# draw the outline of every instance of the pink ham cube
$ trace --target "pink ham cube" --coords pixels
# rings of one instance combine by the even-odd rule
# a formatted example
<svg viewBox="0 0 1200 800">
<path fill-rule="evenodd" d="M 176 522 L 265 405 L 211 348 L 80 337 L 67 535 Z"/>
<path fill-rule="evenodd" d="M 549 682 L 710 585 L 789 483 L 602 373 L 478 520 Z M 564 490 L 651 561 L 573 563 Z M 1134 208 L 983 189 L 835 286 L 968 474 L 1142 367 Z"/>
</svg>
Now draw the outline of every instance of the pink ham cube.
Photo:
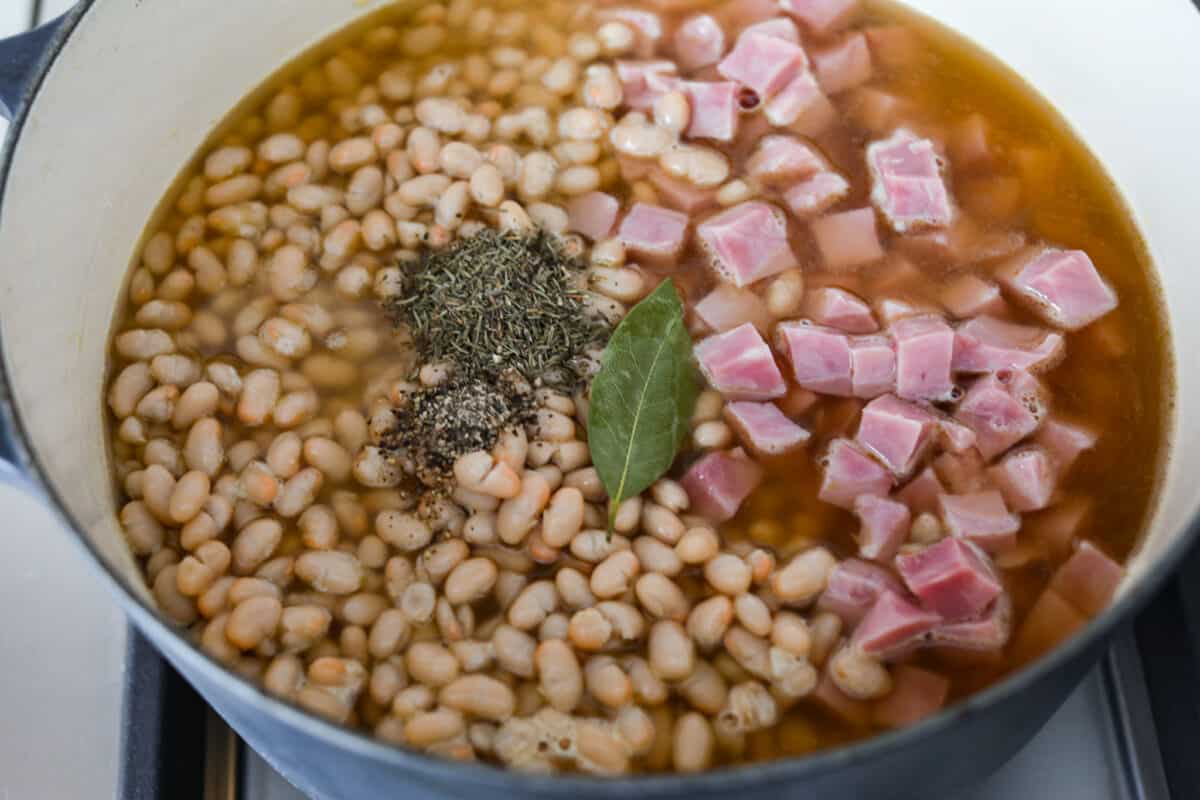
<svg viewBox="0 0 1200 800">
<path fill-rule="evenodd" d="M 884 253 L 877 231 L 874 211 L 868 207 L 827 215 L 812 222 L 811 228 L 826 267 L 833 270 L 838 270 L 861 266 L 881 259 Z"/>
<path fill-rule="evenodd" d="M 775 207 L 761 202 L 752 201 L 740 204 L 704 221 L 697 227 L 697 235 L 708 253 L 714 268 L 722 278 L 739 287 L 745 286 L 795 266 L 797 262 L 789 244 L 787 226 L 783 213 Z"/>
<path fill-rule="evenodd" d="M 788 360 L 796 383 L 802 387 L 818 393 L 849 397 L 853 392 L 850 343 L 848 337 L 839 331 L 814 325 L 807 321 L 780 323 L 776 329 L 776 346 Z"/>
<path fill-rule="evenodd" d="M 872 453 L 897 476 L 901 478 L 910 474 L 933 440 L 935 417 L 927 410 L 891 395 L 887 394 L 873 400 L 864 407 L 856 439 L 867 451 Z"/>
<path fill-rule="evenodd" d="M 723 522 L 733 518 L 742 504 L 761 482 L 763 478 L 763 469 L 740 449 L 729 451 L 719 451 L 708 453 L 690 467 L 680 482 L 688 494 L 693 512 L 717 522 Z"/>
<path fill-rule="evenodd" d="M 685 81 L 680 84 L 680 88 L 688 98 L 691 108 L 690 123 L 685 135 L 690 138 L 706 138 L 724 142 L 730 141 L 737 135 L 737 125 L 740 115 L 738 101 L 739 85 L 733 82 L 701 82 Z"/>
<path fill-rule="evenodd" d="M 875 724 L 887 728 L 902 728 L 916 723 L 934 714 L 944 706 L 949 693 L 950 681 L 944 677 L 928 670 L 905 664 L 898 664 L 892 668 L 893 690 L 875 704 L 873 714 Z"/>
<path fill-rule="evenodd" d="M 1045 589 L 1025 616 L 1012 648 L 1013 657 L 1020 663 L 1028 662 L 1043 654 L 1087 625 L 1087 618 L 1051 589 Z"/>
<path fill-rule="evenodd" d="M 884 468 L 852 442 L 846 439 L 836 439 L 830 444 L 827 454 L 822 461 L 823 471 L 822 481 L 818 496 L 821 500 L 848 510 L 852 510 L 856 499 L 862 495 L 886 496 L 892 487 L 892 477 Z"/>
<path fill-rule="evenodd" d="M 1011 452 L 1004 456 L 998 464 L 988 468 L 987 473 L 991 482 L 1001 493 L 1008 507 L 1016 512 L 1029 512 L 1046 508 L 1050 503 L 1056 484 L 1055 468 L 1047 452 L 1039 446 L 1029 446 Z"/>
<path fill-rule="evenodd" d="M 764 98 L 770 98 L 780 91 L 797 75 L 807 70 L 808 60 L 804 50 L 798 45 L 779 38 L 761 33 L 752 32 L 739 37 L 732 51 L 718 64 L 717 69 L 722 76 L 752 89 Z"/>
<path fill-rule="evenodd" d="M 858 0 L 779 0 L 782 9 L 802 22 L 809 31 L 820 36 L 826 35 L 846 24 L 858 8 Z"/>
<path fill-rule="evenodd" d="M 788 452 L 804 445 L 810 437 L 809 432 L 786 417 L 775 404 L 739 401 L 727 404 L 724 412 L 727 420 L 751 451 L 761 455 L 776 455 Z"/>
<path fill-rule="evenodd" d="M 955 413 L 955 418 L 972 429 L 977 437 L 976 445 L 985 460 L 990 460 L 1013 446 L 1036 431 L 1045 412 L 1040 386 L 1035 378 L 1020 370 L 1002 370 L 979 379 L 971 386 Z"/>
<path fill-rule="evenodd" d="M 894 390 L 895 384 L 895 353 L 893 343 L 888 336 L 857 336 L 849 338 L 851 377 L 851 391 L 853 396 L 865 399 L 870 399 Z"/>
<path fill-rule="evenodd" d="M 847 35 L 838 45 L 814 53 L 812 59 L 814 71 L 821 87 L 828 94 L 833 95 L 855 87 L 870 80 L 872 73 L 871 56 L 866 37 L 861 33 Z"/>
<path fill-rule="evenodd" d="M 940 301 L 953 316 L 963 319 L 984 314 L 997 314 L 1005 312 L 1005 304 L 997 284 L 968 273 L 950 281 L 941 292 Z"/>
<path fill-rule="evenodd" d="M 700 187 L 690 181 L 668 174 L 656 165 L 645 176 L 657 191 L 661 202 L 674 209 L 690 215 L 717 205 L 717 189 Z"/>
<path fill-rule="evenodd" d="M 856 499 L 853 510 L 860 523 L 860 528 L 856 538 L 859 545 L 859 553 L 862 558 L 885 563 L 889 563 L 909 535 L 911 516 L 909 508 L 902 503 L 883 497 L 864 495 Z"/>
<path fill-rule="evenodd" d="M 848 291 L 835 287 L 822 287 L 810 291 L 805 298 L 805 309 L 808 315 L 814 322 L 850 333 L 859 334 L 873 333 L 879 329 L 870 308 L 865 301 Z"/>
<path fill-rule="evenodd" d="M 796 73 L 781 90 L 767 100 L 763 108 L 763 115 L 770 124 L 781 127 L 790 126 L 797 132 L 812 136 L 821 133 L 837 114 L 811 71 L 802 71 Z"/>
<path fill-rule="evenodd" d="M 1081 613 L 1088 617 L 1095 617 L 1108 606 L 1124 576 L 1124 568 L 1086 540 L 1081 542 L 1072 556 L 1058 569 L 1049 586 Z"/>
<path fill-rule="evenodd" d="M 1072 496 L 1057 502 L 1049 509 L 1026 518 L 1022 532 L 1051 556 L 1055 558 L 1064 557 L 1072 551 L 1089 516 L 1094 502 L 1090 499 L 1080 496 Z"/>
<path fill-rule="evenodd" d="M 924 513 L 936 513 L 940 510 L 939 497 L 947 491 L 932 467 L 927 467 L 895 494 L 896 498 L 908 505 L 913 515 Z"/>
<path fill-rule="evenodd" d="M 580 233 L 594 241 L 598 241 L 607 238 L 612 231 L 620 208 L 620 202 L 613 196 L 602 192 L 594 191 L 573 198 L 568 204 L 568 229 Z"/>
<path fill-rule="evenodd" d="M 1013 611 L 1011 599 L 1006 592 L 1001 592 L 989 608 L 980 617 L 952 622 L 945 622 L 935 627 L 930 633 L 930 643 L 937 646 L 980 652 L 994 652 L 1002 650 L 1011 636 Z"/>
<path fill-rule="evenodd" d="M 969 494 L 953 495 L 943 495 L 940 500 L 943 523 L 952 535 L 975 543 L 990 553 L 1000 552 L 1015 545 L 1017 532 L 1020 527 L 1020 516 L 1010 513 L 999 491 L 988 490 Z"/>
<path fill-rule="evenodd" d="M 897 370 L 896 393 L 902 398 L 910 400 L 941 401 L 950 398 L 957 391 L 951 376 L 955 337 L 954 333 L 940 317 L 928 315 L 903 318 L 892 324 L 890 331 L 896 345 Z"/>
<path fill-rule="evenodd" d="M 766 333 L 771 323 L 772 319 L 764 301 L 754 292 L 726 284 L 720 284 L 694 306 L 695 315 L 715 332 L 724 332 L 750 322 L 760 333 Z"/>
<path fill-rule="evenodd" d="M 688 215 L 669 209 L 644 203 L 636 203 L 621 222 L 617 236 L 628 250 L 658 263 L 669 262 L 679 255 L 685 242 L 689 221 Z"/>
<path fill-rule="evenodd" d="M 742 30 L 741 35 L 757 33 L 775 37 L 800 45 L 800 34 L 794 22 L 784 17 L 776 17 L 752 24 Z"/>
<path fill-rule="evenodd" d="M 1051 248 L 1045 248 L 1020 257 L 1004 271 L 1006 288 L 1019 300 L 1050 324 L 1071 331 L 1082 328 L 1116 308 L 1118 301 L 1116 294 L 1100 275 L 1086 253 L 1079 250 L 1068 251 Z"/>
<path fill-rule="evenodd" d="M 837 563 L 828 575 L 825 589 L 818 600 L 817 605 L 819 609 L 837 614 L 849 628 L 855 626 L 871 608 L 882 592 L 889 591 L 900 593 L 904 591 L 902 585 L 890 571 L 873 563 L 853 558 L 849 558 Z"/>
<path fill-rule="evenodd" d="M 707 14 L 698 14 L 687 19 L 677 28 L 673 40 L 676 60 L 684 70 L 694 70 L 720 62 L 725 50 L 725 36 L 723 28 L 715 18 Z"/>
<path fill-rule="evenodd" d="M 824 212 L 849 194 L 850 184 L 839 174 L 829 171 L 823 171 L 792 185 L 784 195 L 784 200 L 795 216 L 802 219 Z"/>
<path fill-rule="evenodd" d="M 939 415 L 937 423 L 938 429 L 938 445 L 953 454 L 961 454 L 975 447 L 977 438 L 974 432 L 966 426 L 951 418 Z"/>
<path fill-rule="evenodd" d="M 956 329 L 953 368 L 956 372 L 983 373 L 1015 368 L 1033 372 L 1041 372 L 1057 364 L 1065 353 L 1065 340 L 1061 334 L 1037 327 L 1017 324 L 981 315 L 964 323 Z"/>
<path fill-rule="evenodd" d="M 811 176 L 826 169 L 826 161 L 815 148 L 797 137 L 786 135 L 768 135 L 761 140 L 746 163 L 746 170 L 748 175 L 766 185 Z"/>
<path fill-rule="evenodd" d="M 898 233 L 903 233 L 922 228 L 948 226 L 954 219 L 954 210 L 942 176 L 939 159 L 931 140 L 922 139 L 904 128 L 898 130 L 888 139 L 872 143 L 867 149 L 867 160 L 872 179 L 871 200 Z"/>
<path fill-rule="evenodd" d="M 770 348 L 752 324 L 747 322 L 729 331 L 708 337 L 695 345 L 694 352 L 702 372 L 712 388 L 733 400 L 766 400 L 783 396 L 788 389 Z"/>
<path fill-rule="evenodd" d="M 851 639 L 851 646 L 860 648 L 862 652 L 882 660 L 892 660 L 908 654 L 925 644 L 931 631 L 942 621 L 938 615 L 920 608 L 897 592 L 886 590 L 880 594 L 875 603 L 855 629 Z"/>
<path fill-rule="evenodd" d="M 896 567 L 908 588 L 919 598 L 924 606 L 950 622 L 974 617 L 982 613 L 1004 589 L 987 555 L 975 546 L 963 540 L 951 537 L 947 538 L 914 553 L 896 557 Z"/>
<path fill-rule="evenodd" d="M 623 87 L 623 105 L 636 110 L 644 110 L 652 108 L 657 99 L 675 88 L 679 82 L 675 63 L 667 60 L 656 61 L 616 61 L 617 73 Z"/>
<path fill-rule="evenodd" d="M 1094 447 L 1099 438 L 1096 432 L 1082 425 L 1057 418 L 1049 418 L 1039 430 L 1033 439 L 1046 450 L 1060 474 L 1068 470 L 1081 453 Z"/>
</svg>

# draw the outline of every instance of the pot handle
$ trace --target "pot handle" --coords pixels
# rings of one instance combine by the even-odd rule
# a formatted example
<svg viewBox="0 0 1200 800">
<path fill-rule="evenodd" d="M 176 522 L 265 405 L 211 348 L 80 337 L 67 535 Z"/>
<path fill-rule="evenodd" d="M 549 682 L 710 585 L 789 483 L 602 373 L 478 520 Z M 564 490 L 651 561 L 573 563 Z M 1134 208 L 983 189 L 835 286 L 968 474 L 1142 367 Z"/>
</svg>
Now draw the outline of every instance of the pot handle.
<svg viewBox="0 0 1200 800">
<path fill-rule="evenodd" d="M 0 39 L 0 116 L 10 120 L 15 116 L 19 107 L 28 96 L 31 88 L 30 84 L 36 68 L 46 55 L 65 18 L 60 17 L 37 28 L 6 39 Z"/>
</svg>

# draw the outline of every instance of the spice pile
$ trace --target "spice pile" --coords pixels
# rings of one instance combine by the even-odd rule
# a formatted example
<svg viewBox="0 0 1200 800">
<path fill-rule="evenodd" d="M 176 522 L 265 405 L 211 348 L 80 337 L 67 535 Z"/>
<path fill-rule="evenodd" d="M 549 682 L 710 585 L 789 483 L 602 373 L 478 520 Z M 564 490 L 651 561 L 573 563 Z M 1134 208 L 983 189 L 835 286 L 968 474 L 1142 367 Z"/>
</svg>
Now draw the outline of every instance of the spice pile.
<svg viewBox="0 0 1200 800">
<path fill-rule="evenodd" d="M 428 251 L 406 281 L 405 291 L 385 304 L 392 323 L 409 329 L 421 364 L 444 364 L 451 376 L 441 385 L 423 387 L 410 395 L 404 407 L 396 410 L 394 427 L 385 438 L 385 447 L 404 454 L 427 484 L 447 475 L 458 455 L 491 448 L 504 428 L 523 423 L 532 406 L 531 389 L 543 386 L 569 392 L 577 388 L 587 374 L 587 350 L 603 346 L 611 330 L 607 321 L 587 309 L 580 286 L 584 264 L 566 251 L 560 241 L 544 233 L 517 235 L 486 229 L 441 251 Z"/>
</svg>

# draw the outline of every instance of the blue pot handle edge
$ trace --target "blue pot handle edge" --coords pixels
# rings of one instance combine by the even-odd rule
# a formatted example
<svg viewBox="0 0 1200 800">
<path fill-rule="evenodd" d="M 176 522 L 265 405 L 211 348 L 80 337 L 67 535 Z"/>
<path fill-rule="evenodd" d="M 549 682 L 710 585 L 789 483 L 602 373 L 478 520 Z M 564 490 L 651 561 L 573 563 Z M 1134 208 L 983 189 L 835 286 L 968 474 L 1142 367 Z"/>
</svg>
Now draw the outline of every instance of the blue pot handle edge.
<svg viewBox="0 0 1200 800">
<path fill-rule="evenodd" d="M 0 39 L 0 116 L 10 120 L 16 115 L 18 109 L 27 97 L 35 69 L 47 52 L 63 22 L 62 16 L 37 28 L 6 39 Z"/>
</svg>

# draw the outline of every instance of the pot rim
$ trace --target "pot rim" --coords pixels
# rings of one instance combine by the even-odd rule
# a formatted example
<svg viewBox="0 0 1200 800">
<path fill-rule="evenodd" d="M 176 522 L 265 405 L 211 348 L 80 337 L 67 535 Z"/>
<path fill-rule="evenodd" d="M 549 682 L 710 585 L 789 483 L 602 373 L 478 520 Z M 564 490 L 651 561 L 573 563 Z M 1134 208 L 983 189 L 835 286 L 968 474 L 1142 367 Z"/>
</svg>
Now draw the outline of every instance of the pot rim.
<svg viewBox="0 0 1200 800">
<path fill-rule="evenodd" d="M 925 738 L 944 733 L 964 720 L 987 712 L 995 703 L 1012 702 L 1029 687 L 1086 652 L 1147 603 L 1174 572 L 1200 534 L 1200 513 L 1193 517 L 1150 569 L 1083 629 L 1045 655 L 990 686 L 914 725 L 878 734 L 856 743 L 764 763 L 720 768 L 692 775 L 662 774 L 611 778 L 581 775 L 541 776 L 476 762 L 456 762 L 384 742 L 362 730 L 345 727 L 271 695 L 255 683 L 216 661 L 165 619 L 123 580 L 92 542 L 64 504 L 32 446 L 14 398 L 3 342 L 0 334 L 0 435 L 7 433 L 8 443 L 15 466 L 116 592 L 122 607 L 139 627 L 180 646 L 173 653 L 223 687 L 240 702 L 251 704 L 326 744 L 413 774 L 453 782 L 468 780 L 488 788 L 512 791 L 577 791 L 591 795 L 623 796 L 632 791 L 653 795 L 736 790 L 748 784 L 799 782 L 808 777 L 842 771 L 902 750 Z M 2 212 L 11 167 L 32 108 L 46 76 L 83 18 L 97 10 L 98 0 L 81 0 L 65 14 L 25 89 L 0 156 L 0 208 Z"/>
</svg>

